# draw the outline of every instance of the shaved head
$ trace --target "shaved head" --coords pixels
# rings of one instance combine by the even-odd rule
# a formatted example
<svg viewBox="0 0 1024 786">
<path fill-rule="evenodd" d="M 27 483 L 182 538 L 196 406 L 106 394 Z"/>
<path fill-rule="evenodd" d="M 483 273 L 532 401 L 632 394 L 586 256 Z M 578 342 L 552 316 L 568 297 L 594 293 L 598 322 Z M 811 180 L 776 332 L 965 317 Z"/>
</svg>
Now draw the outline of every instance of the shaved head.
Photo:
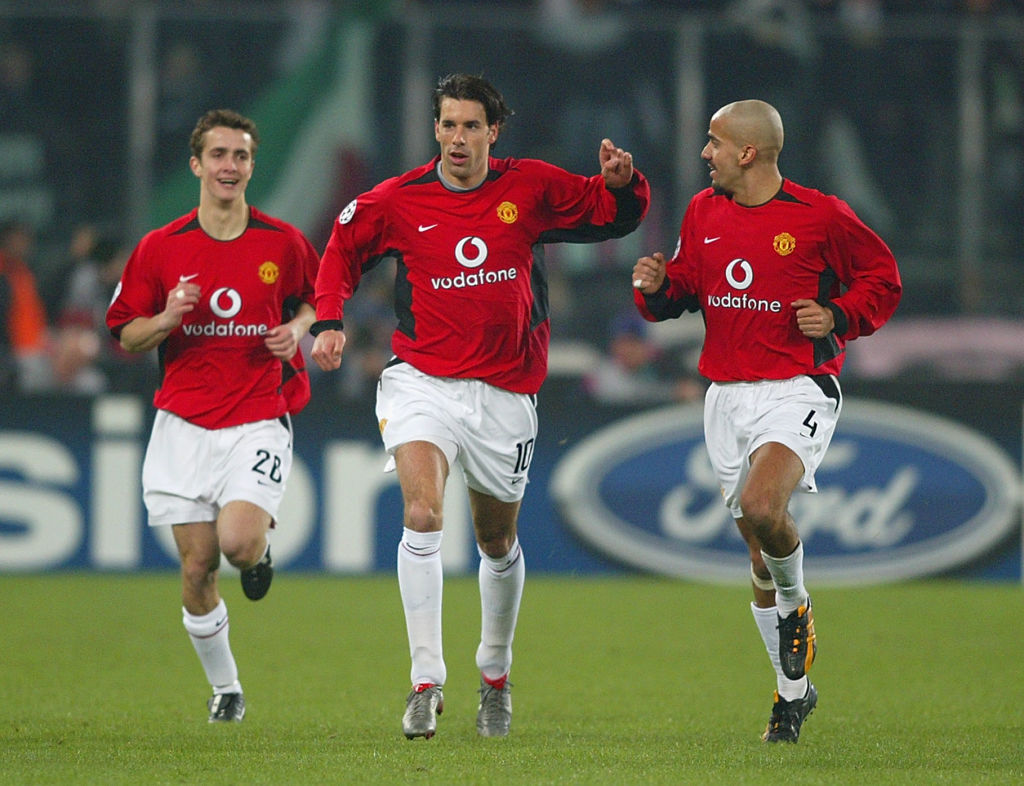
<svg viewBox="0 0 1024 786">
<path fill-rule="evenodd" d="M 769 163 L 776 163 L 783 146 L 784 134 L 781 116 L 773 106 L 763 101 L 752 99 L 734 102 L 724 106 L 716 112 L 712 119 L 719 119 L 728 130 L 728 134 L 733 142 L 740 146 L 749 145 L 757 148 L 758 154 Z"/>
</svg>

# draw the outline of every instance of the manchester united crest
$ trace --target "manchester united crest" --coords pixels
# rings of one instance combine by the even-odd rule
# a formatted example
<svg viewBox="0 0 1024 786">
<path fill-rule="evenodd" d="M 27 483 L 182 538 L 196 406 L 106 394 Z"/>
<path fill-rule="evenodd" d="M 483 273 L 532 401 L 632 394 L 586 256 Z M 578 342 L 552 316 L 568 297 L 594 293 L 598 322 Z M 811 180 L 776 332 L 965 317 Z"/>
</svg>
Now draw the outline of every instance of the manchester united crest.
<svg viewBox="0 0 1024 786">
<path fill-rule="evenodd" d="M 796 242 L 795 238 L 789 233 L 783 232 L 776 236 L 773 241 L 773 249 L 781 256 L 785 256 L 790 254 L 795 250 Z"/>
<path fill-rule="evenodd" d="M 518 219 L 518 207 L 513 203 L 506 201 L 500 204 L 497 209 L 497 213 L 500 220 L 507 224 L 512 224 Z"/>
<path fill-rule="evenodd" d="M 280 270 L 277 264 L 271 261 L 266 261 L 262 263 L 258 269 L 259 278 L 266 284 L 274 284 L 278 279 L 280 274 Z"/>
</svg>

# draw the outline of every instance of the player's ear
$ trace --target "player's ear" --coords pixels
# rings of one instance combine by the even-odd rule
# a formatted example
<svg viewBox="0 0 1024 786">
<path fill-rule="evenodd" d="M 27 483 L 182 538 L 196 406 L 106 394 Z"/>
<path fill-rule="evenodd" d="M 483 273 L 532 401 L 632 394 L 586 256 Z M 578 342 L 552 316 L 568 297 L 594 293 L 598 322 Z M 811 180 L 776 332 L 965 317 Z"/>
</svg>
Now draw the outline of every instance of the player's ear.
<svg viewBox="0 0 1024 786">
<path fill-rule="evenodd" d="M 496 142 L 498 138 L 500 132 L 498 124 L 493 124 L 489 126 L 488 139 L 488 144 L 493 146 Z"/>
<path fill-rule="evenodd" d="M 201 174 L 201 163 L 196 156 L 192 156 L 189 160 L 189 165 L 191 170 L 196 177 L 199 177 Z"/>
</svg>

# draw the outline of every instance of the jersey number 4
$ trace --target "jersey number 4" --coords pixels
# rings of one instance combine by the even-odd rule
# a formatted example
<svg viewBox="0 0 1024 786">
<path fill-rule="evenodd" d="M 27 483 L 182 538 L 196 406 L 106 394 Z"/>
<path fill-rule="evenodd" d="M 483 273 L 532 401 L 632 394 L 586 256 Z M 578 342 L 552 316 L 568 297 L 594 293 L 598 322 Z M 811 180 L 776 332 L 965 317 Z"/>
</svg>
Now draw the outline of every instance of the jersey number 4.
<svg viewBox="0 0 1024 786">
<path fill-rule="evenodd" d="M 803 425 L 809 428 L 809 436 L 813 438 L 816 432 L 818 425 L 814 418 L 816 414 L 816 410 L 811 410 L 803 421 Z"/>
</svg>

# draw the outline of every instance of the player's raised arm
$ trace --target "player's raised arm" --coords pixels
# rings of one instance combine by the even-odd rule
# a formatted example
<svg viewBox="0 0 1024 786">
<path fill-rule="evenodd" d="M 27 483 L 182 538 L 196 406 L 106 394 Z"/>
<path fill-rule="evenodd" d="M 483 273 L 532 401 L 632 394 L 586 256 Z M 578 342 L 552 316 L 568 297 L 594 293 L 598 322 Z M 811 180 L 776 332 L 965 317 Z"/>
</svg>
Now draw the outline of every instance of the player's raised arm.
<svg viewBox="0 0 1024 786">
<path fill-rule="evenodd" d="M 608 188 L 622 188 L 631 182 L 633 174 L 633 159 L 632 154 L 615 146 L 611 140 L 606 138 L 602 142 L 599 149 L 599 159 L 601 167 L 601 174 Z"/>
</svg>

